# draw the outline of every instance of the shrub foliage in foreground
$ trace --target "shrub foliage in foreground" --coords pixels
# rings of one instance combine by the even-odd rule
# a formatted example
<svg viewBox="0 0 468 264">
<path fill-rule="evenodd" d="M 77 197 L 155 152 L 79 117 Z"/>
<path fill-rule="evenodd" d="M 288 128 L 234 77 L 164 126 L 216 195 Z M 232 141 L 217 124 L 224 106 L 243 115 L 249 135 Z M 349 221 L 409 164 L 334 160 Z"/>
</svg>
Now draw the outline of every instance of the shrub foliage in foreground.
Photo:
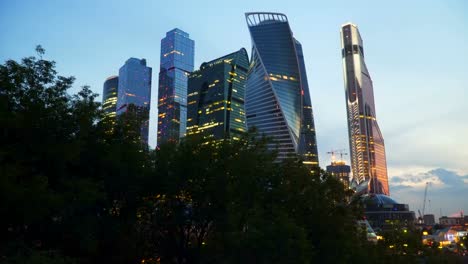
<svg viewBox="0 0 468 264">
<path fill-rule="evenodd" d="M 73 86 L 74 78 L 57 75 L 54 62 L 43 59 L 44 49 L 37 47 L 38 57 L 27 57 L 20 61 L 9 60 L 0 66 L 0 199 L 0 261 L 8 263 L 139 263 L 143 260 L 147 263 L 347 263 L 357 262 L 365 258 L 372 262 L 374 254 L 361 232 L 357 229 L 356 220 L 362 213 L 358 206 L 347 202 L 350 195 L 338 181 L 322 172 L 319 176 L 312 176 L 297 158 L 293 158 L 281 163 L 275 162 L 275 154 L 266 149 L 266 139 L 259 138 L 253 131 L 238 141 L 225 140 L 217 143 L 206 143 L 197 138 L 184 139 L 179 145 L 163 145 L 153 151 L 139 143 L 137 126 L 131 113 L 118 119 L 115 129 L 110 129 L 111 123 L 105 120 L 96 96 L 87 86 L 71 97 L 66 91 Z"/>
</svg>

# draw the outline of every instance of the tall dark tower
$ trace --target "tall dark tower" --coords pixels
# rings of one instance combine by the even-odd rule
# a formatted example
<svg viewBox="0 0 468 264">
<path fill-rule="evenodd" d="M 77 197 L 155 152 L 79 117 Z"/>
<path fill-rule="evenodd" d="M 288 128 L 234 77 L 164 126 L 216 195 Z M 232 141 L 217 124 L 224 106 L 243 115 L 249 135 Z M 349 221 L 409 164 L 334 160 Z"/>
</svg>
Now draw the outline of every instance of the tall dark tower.
<svg viewBox="0 0 468 264">
<path fill-rule="evenodd" d="M 187 94 L 188 76 L 193 71 L 194 65 L 194 41 L 189 38 L 189 34 L 176 28 L 166 33 L 166 37 L 161 40 L 160 68 L 159 79 L 158 102 L 158 111 L 157 144 L 159 145 L 165 142 L 178 142 L 180 138 L 184 137 L 186 132 L 187 114 Z"/>
<path fill-rule="evenodd" d="M 373 86 L 372 81 L 366 66 L 364 59 L 363 43 L 358 29 L 356 25 L 349 23 L 342 26 L 341 33 L 341 41 L 343 64 L 344 81 L 347 107 L 348 127 L 351 157 L 351 165 L 354 179 L 360 184 L 368 181 L 368 192 L 371 193 L 389 195 L 389 191 L 385 150 L 383 137 L 377 122 L 374 100 Z"/>
<path fill-rule="evenodd" d="M 245 106 L 248 127 L 256 127 L 260 133 L 269 137 L 274 141 L 268 146 L 272 149 L 277 148 L 279 161 L 292 154 L 300 154 L 307 166 L 318 168 L 317 149 L 315 139 L 315 131 L 312 113 L 312 107 L 310 99 L 301 45 L 293 36 L 286 15 L 278 13 L 261 13 L 246 13 L 246 18 L 252 41 L 252 56 L 246 86 L 246 99 Z"/>
</svg>

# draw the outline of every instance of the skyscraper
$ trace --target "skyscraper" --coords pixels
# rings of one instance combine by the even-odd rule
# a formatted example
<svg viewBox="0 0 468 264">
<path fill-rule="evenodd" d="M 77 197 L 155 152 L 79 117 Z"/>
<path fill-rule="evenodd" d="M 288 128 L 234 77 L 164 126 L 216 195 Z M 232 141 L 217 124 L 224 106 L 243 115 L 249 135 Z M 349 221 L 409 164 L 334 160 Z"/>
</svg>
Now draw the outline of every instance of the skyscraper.
<svg viewBox="0 0 468 264">
<path fill-rule="evenodd" d="M 277 148 L 279 161 L 292 154 L 301 154 L 307 164 L 318 167 L 318 162 L 313 117 L 301 45 L 293 36 L 286 15 L 278 13 L 246 13 L 246 18 L 253 44 L 250 68 L 247 79 L 246 88 L 246 101 L 245 105 L 247 122 L 248 127 L 256 127 L 260 133 L 269 137 L 274 141 L 268 146 L 272 149 Z"/>
<path fill-rule="evenodd" d="M 105 80 L 103 87 L 102 110 L 103 109 L 105 114 L 104 118 L 107 119 L 114 119 L 116 115 L 116 110 L 118 94 L 118 76 L 112 76 L 108 78 Z"/>
<path fill-rule="evenodd" d="M 202 64 L 199 70 L 195 71 L 189 76 L 188 87 L 188 106 L 187 129 L 187 135 L 200 134 L 206 139 L 210 139 L 217 140 L 227 138 L 238 139 L 246 130 L 244 106 L 245 83 L 249 66 L 247 51 L 243 48 L 238 51 L 229 54 L 220 58 Z"/>
<path fill-rule="evenodd" d="M 299 150 L 298 154 L 299 153 L 304 160 L 303 162 L 311 168 L 319 168 L 318 157 L 318 153 L 316 141 L 316 136 L 315 129 L 312 106 L 308 84 L 302 48 L 302 46 L 299 41 L 295 40 L 296 48 L 297 53 L 301 79 L 302 114 L 301 131 Z"/>
<path fill-rule="evenodd" d="M 187 112 L 187 84 L 189 74 L 193 71 L 194 65 L 194 41 L 189 38 L 189 34 L 177 28 L 166 33 L 166 37 L 161 40 L 160 70 L 159 77 L 158 108 L 157 144 L 168 142 L 178 142 L 180 138 L 184 136 L 186 132 Z"/>
<path fill-rule="evenodd" d="M 146 66 L 146 59 L 129 58 L 119 70 L 118 92 L 117 109 L 117 115 L 120 115 L 126 112 L 131 111 L 136 113 L 140 126 L 140 138 L 142 143 L 148 145 L 148 139 L 149 117 L 151 93 L 151 79 L 152 69 Z"/>
<path fill-rule="evenodd" d="M 347 107 L 348 127 L 350 145 L 352 170 L 354 179 L 360 184 L 368 181 L 368 192 L 372 193 L 389 195 L 387 171 L 384 142 L 382 134 L 377 123 L 374 100 L 373 87 L 372 81 L 366 66 L 364 59 L 363 43 L 358 29 L 356 25 L 349 23 L 342 26 L 341 33 L 341 40 L 346 100 Z"/>
<path fill-rule="evenodd" d="M 346 166 L 345 161 L 341 160 L 335 161 L 337 160 L 332 160 L 331 164 L 326 167 L 326 171 L 338 179 L 344 184 L 345 188 L 349 188 L 350 183 L 349 181 L 349 177 L 351 169 L 347 164 Z"/>
</svg>

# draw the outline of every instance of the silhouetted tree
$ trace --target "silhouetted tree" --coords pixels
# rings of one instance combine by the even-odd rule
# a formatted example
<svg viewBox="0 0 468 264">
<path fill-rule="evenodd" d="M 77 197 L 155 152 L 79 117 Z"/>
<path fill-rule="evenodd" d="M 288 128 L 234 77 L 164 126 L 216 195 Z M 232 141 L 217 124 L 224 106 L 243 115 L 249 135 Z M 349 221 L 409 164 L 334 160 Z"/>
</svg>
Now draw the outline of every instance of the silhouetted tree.
<svg viewBox="0 0 468 264">
<path fill-rule="evenodd" d="M 351 263 L 361 262 L 379 263 L 381 256 L 394 254 L 385 248 L 368 244 L 356 221 L 362 216 L 362 207 L 350 199 L 351 193 L 335 178 L 322 171 L 314 177 L 296 156 L 281 162 L 276 160 L 276 154 L 267 148 L 268 140 L 251 131 L 239 140 L 206 141 L 197 137 L 186 138 L 179 144 L 164 144 L 152 151 L 141 143 L 139 114 L 131 108 L 112 122 L 104 119 L 100 104 L 96 102 L 97 95 L 85 85 L 75 96 L 67 93 L 75 78 L 59 76 L 55 70 L 55 62 L 44 59 L 44 49 L 37 46 L 38 57 L 28 57 L 18 62 L 10 59 L 0 66 L 0 216 L 0 262 L 11 263 L 139 263 L 143 260 L 147 263 Z"/>
</svg>

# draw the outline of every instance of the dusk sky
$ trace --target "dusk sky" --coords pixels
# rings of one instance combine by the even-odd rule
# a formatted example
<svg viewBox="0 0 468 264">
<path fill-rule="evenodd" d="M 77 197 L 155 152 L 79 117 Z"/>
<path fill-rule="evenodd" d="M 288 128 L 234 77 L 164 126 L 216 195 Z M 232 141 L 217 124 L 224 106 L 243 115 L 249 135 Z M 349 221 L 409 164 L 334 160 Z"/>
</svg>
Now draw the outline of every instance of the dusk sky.
<svg viewBox="0 0 468 264">
<path fill-rule="evenodd" d="M 56 61 L 59 74 L 76 76 L 75 86 L 69 93 L 76 93 L 81 85 L 89 85 L 97 93 L 102 93 L 103 83 L 107 77 L 118 74 L 118 70 L 129 57 L 146 58 L 148 65 L 153 68 L 150 125 L 150 145 L 154 147 L 156 143 L 157 101 L 160 43 L 166 32 L 176 27 L 186 31 L 195 42 L 195 68 L 199 67 L 202 62 L 214 59 L 245 47 L 250 53 L 251 41 L 243 13 L 257 11 L 278 12 L 286 14 L 295 37 L 302 43 L 307 71 L 317 133 L 320 164 L 324 167 L 331 162 L 327 152 L 333 149 L 349 149 L 340 44 L 340 26 L 348 21 L 357 24 L 364 42 L 365 60 L 373 81 L 377 119 L 385 140 L 391 196 L 401 203 L 409 203 L 411 210 L 421 209 L 425 182 L 431 182 L 428 194 L 429 203 L 426 212 L 447 215 L 463 210 L 468 214 L 468 0 L 433 1 L 429 0 L 361 1 L 276 1 L 211 1 L 162 1 L 156 0 L 138 1 L 100 1 L 90 0 L 70 1 L 0 0 L 0 64 L 9 59 L 17 59 L 34 54 L 34 48 L 38 43 L 46 49 L 46 58 Z"/>
</svg>

